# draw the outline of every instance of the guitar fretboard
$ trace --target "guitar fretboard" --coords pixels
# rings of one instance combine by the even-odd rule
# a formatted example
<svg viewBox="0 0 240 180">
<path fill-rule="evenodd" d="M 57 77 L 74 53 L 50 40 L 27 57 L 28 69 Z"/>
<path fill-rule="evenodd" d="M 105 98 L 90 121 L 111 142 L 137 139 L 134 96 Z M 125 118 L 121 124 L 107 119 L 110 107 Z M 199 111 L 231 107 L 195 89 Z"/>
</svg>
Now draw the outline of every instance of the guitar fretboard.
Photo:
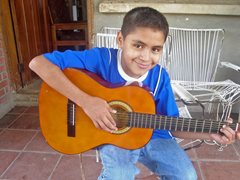
<svg viewBox="0 0 240 180">
<path fill-rule="evenodd" d="M 208 133 L 219 133 L 220 128 L 225 124 L 227 123 L 225 122 L 220 121 L 205 119 L 207 120 L 199 119 L 187 118 L 175 117 L 161 116 L 163 115 L 147 114 L 131 112 L 127 112 L 125 113 L 119 113 L 119 115 L 117 115 L 117 118 L 120 119 L 120 126 L 125 124 L 126 126 L 138 128 L 144 128 L 159 129 L 175 131 L 197 132 Z M 237 124 L 232 123 L 228 125 L 233 129 L 237 129 Z"/>
</svg>

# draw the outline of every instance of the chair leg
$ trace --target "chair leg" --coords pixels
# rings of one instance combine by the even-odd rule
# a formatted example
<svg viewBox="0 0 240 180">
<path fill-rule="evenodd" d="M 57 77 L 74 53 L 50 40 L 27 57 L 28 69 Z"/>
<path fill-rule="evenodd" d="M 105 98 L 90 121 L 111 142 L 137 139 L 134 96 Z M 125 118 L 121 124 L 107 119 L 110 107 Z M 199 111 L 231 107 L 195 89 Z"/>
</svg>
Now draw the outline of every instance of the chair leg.
<svg viewBox="0 0 240 180">
<path fill-rule="evenodd" d="M 96 148 L 95 153 L 96 151 L 96 162 L 98 163 L 100 160 L 99 156 L 99 152 Z"/>
</svg>

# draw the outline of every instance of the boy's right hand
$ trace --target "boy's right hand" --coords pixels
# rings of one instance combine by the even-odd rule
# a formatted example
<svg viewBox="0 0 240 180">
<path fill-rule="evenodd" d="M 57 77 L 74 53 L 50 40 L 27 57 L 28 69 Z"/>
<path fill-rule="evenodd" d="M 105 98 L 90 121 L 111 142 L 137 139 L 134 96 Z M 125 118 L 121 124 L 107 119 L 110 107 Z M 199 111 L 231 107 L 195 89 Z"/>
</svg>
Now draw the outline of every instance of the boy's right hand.
<svg viewBox="0 0 240 180">
<path fill-rule="evenodd" d="M 107 130 L 105 131 L 111 132 L 115 130 L 117 130 L 116 124 L 111 114 L 111 113 L 115 113 L 115 110 L 112 109 L 106 101 L 100 98 L 96 97 L 89 96 L 82 107 L 82 108 L 84 111 L 90 118 L 93 122 L 95 126 L 96 127 L 100 129 Z"/>
</svg>

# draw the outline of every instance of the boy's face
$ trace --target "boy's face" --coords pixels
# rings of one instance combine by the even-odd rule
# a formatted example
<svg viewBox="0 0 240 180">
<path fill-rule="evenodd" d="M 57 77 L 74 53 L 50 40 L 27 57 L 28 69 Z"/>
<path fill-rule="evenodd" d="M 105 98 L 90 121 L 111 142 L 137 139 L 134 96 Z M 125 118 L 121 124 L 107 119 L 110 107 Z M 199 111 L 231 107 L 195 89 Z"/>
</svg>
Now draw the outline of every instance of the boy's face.
<svg viewBox="0 0 240 180">
<path fill-rule="evenodd" d="M 137 27 L 134 31 L 128 34 L 124 39 L 121 33 L 122 32 L 119 32 L 117 37 L 118 45 L 122 50 L 121 64 L 123 69 L 125 73 L 134 78 L 138 78 L 144 74 L 152 68 L 157 64 L 158 64 L 160 56 L 161 56 L 165 37 L 162 31 L 156 30 L 151 28 L 143 27 Z"/>
</svg>

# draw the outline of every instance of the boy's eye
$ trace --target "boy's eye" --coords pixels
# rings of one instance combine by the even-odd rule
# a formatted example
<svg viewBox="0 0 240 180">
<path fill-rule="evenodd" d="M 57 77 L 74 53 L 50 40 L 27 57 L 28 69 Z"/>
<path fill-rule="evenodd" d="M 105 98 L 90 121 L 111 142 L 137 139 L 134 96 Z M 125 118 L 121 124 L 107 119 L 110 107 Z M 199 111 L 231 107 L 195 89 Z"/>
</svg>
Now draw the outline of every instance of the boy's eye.
<svg viewBox="0 0 240 180">
<path fill-rule="evenodd" d="M 160 53 L 162 49 L 160 48 L 154 48 L 152 49 L 153 53 Z"/>
<path fill-rule="evenodd" d="M 133 45 L 137 48 L 141 48 L 144 47 L 140 44 L 135 44 Z"/>
</svg>

